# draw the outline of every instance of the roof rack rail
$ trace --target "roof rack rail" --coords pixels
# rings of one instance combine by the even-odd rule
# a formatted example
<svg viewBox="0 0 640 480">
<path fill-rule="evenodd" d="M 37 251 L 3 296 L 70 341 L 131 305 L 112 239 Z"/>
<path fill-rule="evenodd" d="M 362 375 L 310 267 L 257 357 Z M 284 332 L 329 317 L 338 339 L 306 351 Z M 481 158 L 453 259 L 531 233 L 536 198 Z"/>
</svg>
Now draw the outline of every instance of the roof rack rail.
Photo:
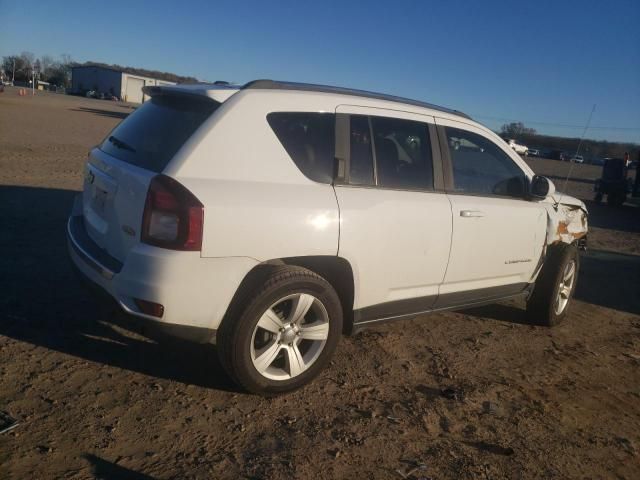
<svg viewBox="0 0 640 480">
<path fill-rule="evenodd" d="M 354 89 L 332 86 L 283 81 L 278 81 L 266 79 L 259 79 L 247 83 L 241 87 L 243 90 L 248 89 L 281 90 L 291 90 L 330 93 L 362 97 L 393 102 L 398 103 L 402 103 L 435 110 L 470 119 L 470 116 L 460 111 L 416 100 L 390 95 Z"/>
</svg>

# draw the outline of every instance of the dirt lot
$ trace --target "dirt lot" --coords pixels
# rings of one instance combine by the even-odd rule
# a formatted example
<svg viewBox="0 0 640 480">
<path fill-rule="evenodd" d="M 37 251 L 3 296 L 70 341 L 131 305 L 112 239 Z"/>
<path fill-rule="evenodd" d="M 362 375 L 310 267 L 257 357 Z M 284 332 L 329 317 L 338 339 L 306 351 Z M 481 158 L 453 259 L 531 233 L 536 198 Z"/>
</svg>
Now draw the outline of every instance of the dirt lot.
<svg viewBox="0 0 640 480">
<path fill-rule="evenodd" d="M 0 406 L 22 422 L 14 431 L 0 435 L 0 479 L 110 478 L 347 478 L 414 479 L 475 478 L 640 478 L 640 211 L 631 205 L 617 210 L 591 204 L 590 252 L 582 256 L 582 270 L 574 307 L 565 323 L 553 330 L 526 325 L 521 304 L 509 303 L 381 326 L 342 341 L 331 367 L 311 386 L 287 396 L 268 400 L 238 392 L 221 371 L 213 347 L 153 342 L 112 323 L 112 311 L 99 307 L 73 276 L 66 254 L 64 230 L 73 195 L 79 188 L 87 150 L 132 110 L 110 102 L 46 94 L 24 98 L 9 88 L 0 97 L 0 250 Z M 576 165 L 567 187 L 570 193 L 588 200 L 600 168 Z M 569 165 L 555 161 L 531 160 L 534 170 L 551 177 L 560 186 Z"/>
</svg>

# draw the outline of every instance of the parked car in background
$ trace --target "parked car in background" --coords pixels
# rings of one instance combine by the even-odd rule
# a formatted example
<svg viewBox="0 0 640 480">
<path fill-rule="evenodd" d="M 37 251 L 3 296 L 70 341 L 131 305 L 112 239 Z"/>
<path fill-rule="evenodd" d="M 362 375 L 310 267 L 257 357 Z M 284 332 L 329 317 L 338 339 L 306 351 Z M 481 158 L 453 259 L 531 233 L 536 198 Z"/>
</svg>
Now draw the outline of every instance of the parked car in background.
<svg viewBox="0 0 640 480">
<path fill-rule="evenodd" d="M 509 139 L 508 142 L 509 147 L 513 149 L 516 153 L 526 156 L 528 152 L 528 148 L 526 146 L 519 144 L 513 139 Z"/>
<path fill-rule="evenodd" d="M 528 148 L 527 155 L 529 156 L 536 157 L 540 157 L 541 155 L 541 153 L 539 149 L 533 148 Z"/>
<path fill-rule="evenodd" d="M 576 285 L 580 258 L 577 251 L 586 244 L 587 214 L 584 202 L 567 195 L 558 195 L 552 182 L 538 175 L 493 132 L 459 111 L 392 96 L 326 86 L 260 80 L 241 86 L 220 85 L 154 86 L 142 90 L 151 98 L 122 121 L 88 156 L 82 193 L 77 196 L 67 224 L 69 255 L 83 276 L 109 294 L 130 319 L 193 341 L 216 343 L 222 366 L 239 385 L 252 392 L 275 395 L 307 384 L 328 365 L 341 335 L 376 323 L 515 298 L 526 299 L 529 322 L 550 326 L 566 317 Z"/>
<path fill-rule="evenodd" d="M 93 90 L 90 90 L 86 92 L 85 96 L 88 98 L 97 98 L 97 92 Z"/>
<path fill-rule="evenodd" d="M 580 164 L 584 163 L 584 159 L 583 156 L 579 155 L 573 155 L 570 160 L 576 163 L 580 163 Z"/>
<path fill-rule="evenodd" d="M 106 92 L 102 92 L 98 94 L 97 98 L 103 100 L 112 100 L 114 97 L 115 96 L 110 93 Z"/>
</svg>

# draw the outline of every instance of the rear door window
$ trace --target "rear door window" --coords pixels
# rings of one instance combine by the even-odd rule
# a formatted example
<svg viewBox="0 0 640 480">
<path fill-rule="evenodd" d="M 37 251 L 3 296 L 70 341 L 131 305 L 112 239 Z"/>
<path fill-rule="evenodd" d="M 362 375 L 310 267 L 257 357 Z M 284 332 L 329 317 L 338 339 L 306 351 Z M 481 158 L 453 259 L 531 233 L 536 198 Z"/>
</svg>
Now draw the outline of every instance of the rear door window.
<svg viewBox="0 0 640 480">
<path fill-rule="evenodd" d="M 156 96 L 139 107 L 115 128 L 102 143 L 99 148 L 106 153 L 120 160 L 139 167 L 156 172 L 162 172 L 173 157 L 182 146 L 215 110 L 220 104 L 216 102 L 183 96 Z"/>
<path fill-rule="evenodd" d="M 267 120 L 278 139 L 301 172 L 310 179 L 317 182 L 329 184 L 333 181 L 335 146 L 335 115 L 327 113 L 307 112 L 272 112 L 267 115 Z"/>
<path fill-rule="evenodd" d="M 384 188 L 415 190 L 433 190 L 433 169 L 432 156 L 427 124 L 410 120 L 371 116 L 374 140 L 378 185 Z"/>
</svg>

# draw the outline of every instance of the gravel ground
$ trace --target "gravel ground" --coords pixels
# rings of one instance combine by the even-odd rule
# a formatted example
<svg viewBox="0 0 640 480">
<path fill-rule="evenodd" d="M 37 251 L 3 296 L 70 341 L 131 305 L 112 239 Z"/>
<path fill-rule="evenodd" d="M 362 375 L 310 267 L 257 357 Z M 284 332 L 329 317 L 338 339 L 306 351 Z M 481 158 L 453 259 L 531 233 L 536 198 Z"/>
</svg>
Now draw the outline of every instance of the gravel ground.
<svg viewBox="0 0 640 480">
<path fill-rule="evenodd" d="M 156 342 L 124 329 L 112 310 L 97 304 L 75 279 L 66 256 L 64 229 L 73 196 L 80 187 L 86 152 L 132 109 L 112 102 L 48 94 L 20 98 L 10 87 L 0 97 L 0 247 L 5 253 L 0 259 L 0 407 L 20 420 L 19 427 L 0 436 L 0 479 L 99 478 L 165 479 L 174 478 L 341 478 L 420 479 L 640 478 L 640 210 L 627 204 L 621 210 L 590 204 L 590 251 L 582 256 L 582 270 L 575 303 L 565 323 L 553 329 L 528 326 L 520 303 L 507 303 L 459 312 L 438 314 L 378 327 L 342 340 L 331 366 L 310 386 L 288 395 L 268 400 L 239 392 L 222 372 L 213 347 L 170 341 Z M 575 165 L 566 188 L 570 194 L 589 200 L 598 167 Z M 561 190 L 569 164 L 532 158 L 533 169 L 552 178 Z"/>
</svg>

